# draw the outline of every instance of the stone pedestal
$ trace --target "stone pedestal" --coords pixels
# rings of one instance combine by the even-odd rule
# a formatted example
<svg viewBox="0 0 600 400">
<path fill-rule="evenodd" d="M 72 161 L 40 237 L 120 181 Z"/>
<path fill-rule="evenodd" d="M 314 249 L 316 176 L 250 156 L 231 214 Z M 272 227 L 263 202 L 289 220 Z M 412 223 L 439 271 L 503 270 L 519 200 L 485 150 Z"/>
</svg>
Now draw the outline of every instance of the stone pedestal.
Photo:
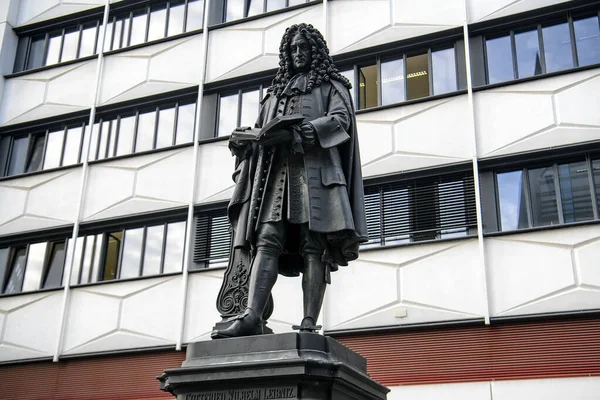
<svg viewBox="0 0 600 400">
<path fill-rule="evenodd" d="M 225 339 L 192 343 L 188 346 L 186 359 L 180 368 L 165 370 L 164 374 L 158 377 L 162 390 L 170 392 L 180 400 L 281 400 L 292 399 L 315 400 L 376 400 L 385 399 L 389 389 L 371 379 L 366 373 L 366 360 L 334 339 L 313 333 L 286 333 L 282 334 Z"/>
</svg>

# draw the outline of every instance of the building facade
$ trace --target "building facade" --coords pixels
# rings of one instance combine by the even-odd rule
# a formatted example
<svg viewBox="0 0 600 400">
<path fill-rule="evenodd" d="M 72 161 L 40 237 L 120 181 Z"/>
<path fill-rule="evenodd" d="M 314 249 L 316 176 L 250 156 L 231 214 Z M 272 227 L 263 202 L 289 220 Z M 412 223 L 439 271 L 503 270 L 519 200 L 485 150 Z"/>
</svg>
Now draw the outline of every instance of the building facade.
<svg viewBox="0 0 600 400">
<path fill-rule="evenodd" d="M 332 275 L 320 322 L 327 333 L 368 358 L 370 375 L 391 388 L 388 399 L 600 399 L 600 29 L 600 1 L 522 0 L 323 0 L 1 0 L 0 7 L 0 373 L 3 383 L 0 399 L 163 399 L 156 377 L 163 369 L 180 365 L 188 342 L 207 339 L 219 315 L 215 306 L 231 242 L 224 210 L 232 190 L 233 160 L 226 142 L 233 127 L 253 124 L 261 100 L 277 66 L 279 41 L 287 25 L 303 22 L 314 24 L 325 36 L 337 67 L 352 82 L 361 151 L 369 236 L 359 259 Z M 268 325 L 279 334 L 302 320 L 300 281 L 280 276 L 274 290 L 275 310 Z"/>
</svg>

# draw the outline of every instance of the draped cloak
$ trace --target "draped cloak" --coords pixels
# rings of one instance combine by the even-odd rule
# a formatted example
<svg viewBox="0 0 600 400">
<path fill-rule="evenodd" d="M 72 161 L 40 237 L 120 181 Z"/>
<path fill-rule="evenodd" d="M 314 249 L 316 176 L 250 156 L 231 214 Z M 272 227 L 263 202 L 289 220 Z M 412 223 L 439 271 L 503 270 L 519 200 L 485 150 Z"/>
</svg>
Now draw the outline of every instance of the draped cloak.
<svg viewBox="0 0 600 400">
<path fill-rule="evenodd" d="M 322 257 L 332 271 L 337 270 L 339 265 L 346 266 L 348 262 L 357 258 L 359 244 L 368 240 L 364 207 L 364 194 L 355 118 L 352 101 L 348 89 L 339 81 L 324 82 L 309 93 L 305 93 L 306 77 L 302 76 L 289 82 L 296 88 L 288 86 L 279 99 L 269 92 L 262 101 L 256 128 L 262 127 L 277 115 L 282 115 L 291 98 L 298 102 L 297 109 L 315 128 L 317 143 L 311 147 L 304 147 L 304 167 L 308 184 L 309 229 L 314 232 L 320 232 L 325 239 L 326 247 Z M 230 148 L 236 157 L 233 178 L 235 186 L 228 208 L 228 217 L 233 229 L 233 240 L 229 268 L 240 263 L 250 263 L 253 255 L 257 226 L 265 212 L 263 206 L 266 192 L 275 189 L 266 185 L 273 168 L 276 147 L 254 144 L 242 148 L 230 142 Z M 279 258 L 279 273 L 289 276 L 297 276 L 302 270 L 303 261 L 288 236 L 285 252 Z"/>
</svg>

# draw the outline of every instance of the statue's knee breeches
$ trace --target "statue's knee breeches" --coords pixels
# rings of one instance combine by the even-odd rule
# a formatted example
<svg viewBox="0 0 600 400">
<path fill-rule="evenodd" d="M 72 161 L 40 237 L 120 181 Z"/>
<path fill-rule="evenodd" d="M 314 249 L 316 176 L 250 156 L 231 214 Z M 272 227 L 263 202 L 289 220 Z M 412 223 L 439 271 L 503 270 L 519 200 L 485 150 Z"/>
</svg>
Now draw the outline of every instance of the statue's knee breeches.
<svg viewBox="0 0 600 400">
<path fill-rule="evenodd" d="M 285 228 L 283 222 L 266 222 L 259 225 L 256 236 L 256 245 L 257 251 L 271 256 L 278 257 L 283 252 L 285 241 Z"/>
</svg>

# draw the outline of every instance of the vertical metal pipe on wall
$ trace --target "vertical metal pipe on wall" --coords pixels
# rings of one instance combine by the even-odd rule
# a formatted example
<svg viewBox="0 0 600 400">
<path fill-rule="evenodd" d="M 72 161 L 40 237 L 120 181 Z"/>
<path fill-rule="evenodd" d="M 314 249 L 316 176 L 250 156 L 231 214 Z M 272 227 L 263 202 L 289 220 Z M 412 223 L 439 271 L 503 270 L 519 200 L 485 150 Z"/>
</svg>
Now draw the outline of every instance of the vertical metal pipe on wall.
<svg viewBox="0 0 600 400">
<path fill-rule="evenodd" d="M 206 68 L 208 48 L 208 39 L 209 33 L 208 26 L 209 20 L 210 0 L 206 0 L 204 5 L 203 26 L 203 35 L 201 57 L 203 57 L 201 64 L 195 120 L 193 156 L 192 166 L 193 170 L 193 180 L 191 186 L 190 200 L 188 204 L 188 210 L 184 254 L 184 262 L 181 288 L 181 302 L 178 339 L 176 345 L 176 350 L 181 350 L 182 348 L 185 325 L 187 301 L 187 296 L 189 276 L 189 265 L 192 252 L 192 243 L 194 211 L 194 201 L 198 183 L 198 167 L 199 141 L 201 125 L 200 120 L 202 114 L 203 98 L 203 90 L 206 72 Z"/>
<path fill-rule="evenodd" d="M 472 136 L 472 163 L 474 179 L 474 185 L 476 202 L 477 230 L 479 254 L 479 263 L 481 270 L 485 301 L 485 323 L 490 324 L 490 316 L 487 272 L 483 232 L 483 226 L 481 196 L 479 180 L 477 141 L 477 135 L 475 121 L 474 95 L 473 94 L 469 36 L 468 23 L 468 0 L 464 0 L 464 16 L 463 29 L 465 53 L 468 104 L 469 112 L 469 123 Z"/>
<path fill-rule="evenodd" d="M 103 52 L 106 35 L 106 29 L 109 12 L 110 0 L 106 0 L 104 8 L 102 35 L 102 39 L 98 51 L 97 64 L 93 102 L 91 107 L 88 128 L 90 133 L 83 145 L 82 158 L 82 167 L 79 199 L 76 216 L 74 223 L 71 244 L 73 245 L 68 248 L 70 262 L 66 269 L 66 275 L 64 279 L 63 299 L 61 309 L 61 320 L 55 353 L 53 359 L 54 363 L 58 361 L 61 353 L 65 329 L 68 318 L 68 308 L 70 296 L 71 275 L 74 262 L 76 240 L 77 240 L 87 184 L 89 167 L 88 160 L 88 155 L 89 147 L 92 136 L 92 131 L 94 124 L 96 109 L 99 99 L 100 86 L 103 67 Z"/>
</svg>

